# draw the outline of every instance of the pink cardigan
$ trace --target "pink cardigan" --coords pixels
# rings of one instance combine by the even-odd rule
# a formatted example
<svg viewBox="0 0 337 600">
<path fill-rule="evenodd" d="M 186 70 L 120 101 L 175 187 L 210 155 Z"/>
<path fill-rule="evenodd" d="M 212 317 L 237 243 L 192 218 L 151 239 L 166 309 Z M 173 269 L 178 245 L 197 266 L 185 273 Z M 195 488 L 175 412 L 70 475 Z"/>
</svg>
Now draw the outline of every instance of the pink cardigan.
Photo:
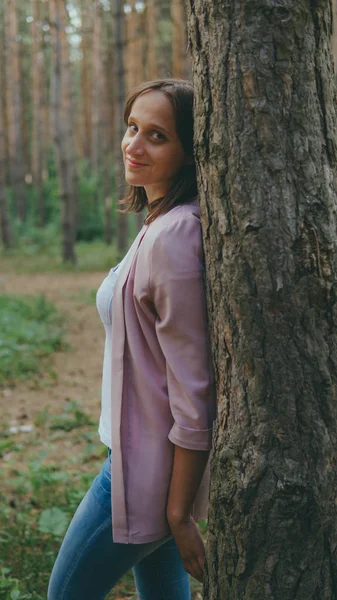
<svg viewBox="0 0 337 600">
<path fill-rule="evenodd" d="M 197 450 L 211 450 L 213 424 L 216 408 L 207 326 L 207 321 L 203 275 L 203 259 L 200 220 L 198 202 L 179 206 L 159 217 L 148 226 L 144 225 L 134 242 L 120 271 L 114 292 L 112 320 L 113 335 L 112 358 L 112 491 L 113 537 L 115 542 L 136 544 L 157 540 L 170 533 L 165 513 L 172 466 L 174 445 Z M 207 518 L 208 504 L 209 469 L 208 465 L 195 500 L 193 514 L 196 520 Z"/>
</svg>

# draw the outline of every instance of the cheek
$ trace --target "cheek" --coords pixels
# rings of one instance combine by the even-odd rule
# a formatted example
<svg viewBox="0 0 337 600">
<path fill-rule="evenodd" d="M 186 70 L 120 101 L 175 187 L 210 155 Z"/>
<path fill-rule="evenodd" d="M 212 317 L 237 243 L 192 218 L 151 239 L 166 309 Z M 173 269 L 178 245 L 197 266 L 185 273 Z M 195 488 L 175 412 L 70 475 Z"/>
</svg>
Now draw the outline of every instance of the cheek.
<svg viewBox="0 0 337 600">
<path fill-rule="evenodd" d="M 178 172 L 183 165 L 185 161 L 185 156 L 177 150 L 171 157 L 170 163 L 171 171 L 174 173 Z"/>
<path fill-rule="evenodd" d="M 121 149 L 124 155 L 124 153 L 128 143 L 128 140 L 127 135 L 124 135 L 124 136 L 121 143 Z"/>
</svg>

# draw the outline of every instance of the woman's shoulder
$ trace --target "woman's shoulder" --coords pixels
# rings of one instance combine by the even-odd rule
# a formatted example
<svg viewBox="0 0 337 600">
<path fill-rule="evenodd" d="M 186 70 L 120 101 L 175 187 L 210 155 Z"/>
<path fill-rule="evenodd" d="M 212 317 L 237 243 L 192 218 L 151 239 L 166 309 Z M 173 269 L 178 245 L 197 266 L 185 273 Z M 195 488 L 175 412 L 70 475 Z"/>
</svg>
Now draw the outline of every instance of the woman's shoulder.
<svg viewBox="0 0 337 600">
<path fill-rule="evenodd" d="M 147 234 L 148 240 L 154 241 L 158 236 L 162 237 L 163 232 L 171 231 L 172 233 L 176 230 L 179 236 L 178 230 L 185 224 L 188 219 L 188 228 L 192 228 L 200 229 L 200 211 L 197 199 L 194 199 L 193 201 L 173 207 L 170 211 L 159 216 L 149 225 Z"/>
</svg>

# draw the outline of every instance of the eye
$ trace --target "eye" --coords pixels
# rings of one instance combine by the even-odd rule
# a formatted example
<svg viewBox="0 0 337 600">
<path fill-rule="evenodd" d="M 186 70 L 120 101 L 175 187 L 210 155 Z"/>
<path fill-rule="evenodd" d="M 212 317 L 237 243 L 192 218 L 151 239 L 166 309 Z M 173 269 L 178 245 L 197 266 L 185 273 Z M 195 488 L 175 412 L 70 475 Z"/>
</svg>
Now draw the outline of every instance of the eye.
<svg viewBox="0 0 337 600">
<path fill-rule="evenodd" d="M 128 127 L 132 132 L 136 132 L 137 131 L 137 127 L 134 123 L 130 122 L 132 123 L 128 123 Z"/>
<path fill-rule="evenodd" d="M 155 140 L 156 141 L 163 141 L 165 140 L 165 136 L 161 133 L 156 131 L 153 131 L 151 134 L 151 135 Z"/>
</svg>

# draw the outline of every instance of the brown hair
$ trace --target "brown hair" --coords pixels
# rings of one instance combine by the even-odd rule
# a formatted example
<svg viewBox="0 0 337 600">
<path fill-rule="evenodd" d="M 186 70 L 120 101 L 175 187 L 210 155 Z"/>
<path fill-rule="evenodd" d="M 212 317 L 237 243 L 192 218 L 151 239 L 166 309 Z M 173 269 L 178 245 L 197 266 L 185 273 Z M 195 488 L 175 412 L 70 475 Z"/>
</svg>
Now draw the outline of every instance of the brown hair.
<svg viewBox="0 0 337 600">
<path fill-rule="evenodd" d="M 149 208 L 149 213 L 144 222 L 148 224 L 161 214 L 168 212 L 174 206 L 190 202 L 197 194 L 196 171 L 193 155 L 193 113 L 194 91 L 191 82 L 178 79 L 159 79 L 145 82 L 136 87 L 129 95 L 126 101 L 124 111 L 124 121 L 127 125 L 133 103 L 141 94 L 153 90 L 160 90 L 168 97 L 172 104 L 174 112 L 177 133 L 185 154 L 191 157 L 191 164 L 185 164 L 178 173 L 168 193 L 164 196 L 154 201 Z M 120 209 L 121 213 L 140 212 L 148 205 L 145 189 L 141 186 L 130 186 L 128 193 L 119 203 L 128 205 L 126 209 Z"/>
</svg>

